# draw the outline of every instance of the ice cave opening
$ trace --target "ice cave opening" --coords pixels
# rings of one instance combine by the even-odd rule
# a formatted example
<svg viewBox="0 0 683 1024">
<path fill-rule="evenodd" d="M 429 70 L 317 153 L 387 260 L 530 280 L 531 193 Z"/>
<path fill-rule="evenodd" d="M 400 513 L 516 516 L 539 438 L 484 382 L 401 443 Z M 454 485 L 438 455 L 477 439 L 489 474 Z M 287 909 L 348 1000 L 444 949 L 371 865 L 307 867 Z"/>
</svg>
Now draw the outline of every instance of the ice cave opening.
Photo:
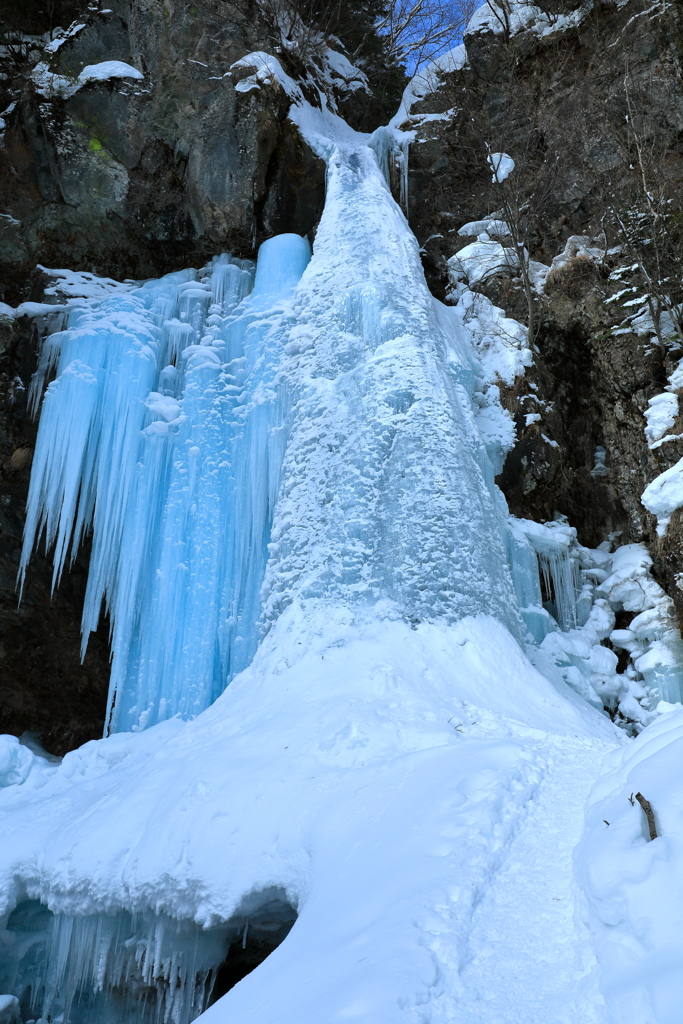
<svg viewBox="0 0 683 1024">
<path fill-rule="evenodd" d="M 229 920 L 203 929 L 194 922 L 151 911 L 103 913 L 77 917 L 53 913 L 37 900 L 23 900 L 9 916 L 3 934 L 5 952 L 0 969 L 0 987 L 18 997 L 21 1021 L 67 1022 L 81 1024 L 188 1024 L 266 959 L 288 934 L 298 915 L 282 890 L 272 888 L 249 895 Z"/>
</svg>

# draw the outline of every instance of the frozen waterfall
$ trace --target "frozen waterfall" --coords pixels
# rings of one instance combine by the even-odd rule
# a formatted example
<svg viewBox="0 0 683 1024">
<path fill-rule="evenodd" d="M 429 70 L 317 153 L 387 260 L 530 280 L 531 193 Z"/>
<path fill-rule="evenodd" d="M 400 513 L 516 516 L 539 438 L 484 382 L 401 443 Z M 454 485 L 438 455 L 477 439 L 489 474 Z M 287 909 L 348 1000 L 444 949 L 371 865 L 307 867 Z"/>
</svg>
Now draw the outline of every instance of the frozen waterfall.
<svg viewBox="0 0 683 1024">
<path fill-rule="evenodd" d="M 424 283 L 418 248 L 369 148 L 359 147 L 330 159 L 327 210 L 316 239 L 316 255 L 311 265 L 308 241 L 286 234 L 263 243 L 253 284 L 252 265 L 222 255 L 202 272 L 182 271 L 69 313 L 67 329 L 46 339 L 38 380 L 57 368 L 43 402 L 31 484 L 21 574 L 42 528 L 55 553 L 55 583 L 87 531 L 92 530 L 92 553 L 83 622 L 83 644 L 97 624 L 103 600 L 110 611 L 113 655 L 108 722 L 110 731 L 139 730 L 179 713 L 192 718 L 211 704 L 232 677 L 250 662 L 263 632 L 294 597 L 367 605 L 387 602 L 410 622 L 491 612 L 519 635 L 520 627 L 503 541 L 508 515 L 474 419 L 478 369 L 468 337 L 452 312 L 432 298 Z"/>
<path fill-rule="evenodd" d="M 111 618 L 112 668 L 106 739 L 68 755 L 60 769 L 25 769 L 47 801 L 40 857 L 18 811 L 13 856 L 0 855 L 0 876 L 11 868 L 15 917 L 4 919 L 13 950 L 4 974 L 26 1011 L 67 1024 L 96 1019 L 104 1024 L 186 1024 L 203 1010 L 232 936 L 260 921 L 283 937 L 313 891 L 326 921 L 334 918 L 308 865 L 334 856 L 340 827 L 333 821 L 309 846 L 298 822 L 329 777 L 342 809 L 351 777 L 385 761 L 399 781 L 381 783 L 429 815 L 425 786 L 467 786 L 473 763 L 452 744 L 479 722 L 470 711 L 481 689 L 511 722 L 523 691 L 537 730 L 559 718 L 572 734 L 580 718 L 524 660 L 516 642 L 531 634 L 540 643 L 552 626 L 539 579 L 539 557 L 560 625 L 576 626 L 576 570 L 565 535 L 511 524 L 490 460 L 502 461 L 505 430 L 497 440 L 490 392 L 464 317 L 433 299 L 425 284 L 418 246 L 390 192 L 373 149 L 357 139 L 327 144 L 328 194 L 312 257 L 307 239 L 283 234 L 262 244 L 256 265 L 223 254 L 202 270 L 173 273 L 95 302 L 69 305 L 65 329 L 46 338 L 34 392 L 37 403 L 46 378 L 30 491 L 20 578 L 42 533 L 55 554 L 54 583 L 89 533 L 93 547 L 83 622 L 84 646 L 105 605 Z M 481 797 L 477 830 L 496 835 L 498 806 L 536 791 L 537 762 L 506 739 L 500 750 L 486 740 L 476 752 L 478 794 L 504 775 L 506 797 Z M 244 910 L 245 897 L 278 892 L 274 926 L 260 905 Z M 87 820 L 87 840 L 64 853 L 68 830 Z M 449 826 L 449 859 L 473 832 Z M 277 764 L 301 754 L 301 780 Z M 363 820 L 363 804 L 350 802 L 346 821 Z M 433 750 L 457 759 L 432 769 Z M 462 683 L 467 699 L 455 699 L 450 673 Z M 514 686 L 501 679 L 499 650 Z M 482 407 L 488 410 L 486 437 L 480 430 Z M 344 893 L 346 863 L 335 874 Z M 413 872 L 394 864 L 390 878 Z M 378 984 L 378 1000 L 392 987 Z"/>
</svg>

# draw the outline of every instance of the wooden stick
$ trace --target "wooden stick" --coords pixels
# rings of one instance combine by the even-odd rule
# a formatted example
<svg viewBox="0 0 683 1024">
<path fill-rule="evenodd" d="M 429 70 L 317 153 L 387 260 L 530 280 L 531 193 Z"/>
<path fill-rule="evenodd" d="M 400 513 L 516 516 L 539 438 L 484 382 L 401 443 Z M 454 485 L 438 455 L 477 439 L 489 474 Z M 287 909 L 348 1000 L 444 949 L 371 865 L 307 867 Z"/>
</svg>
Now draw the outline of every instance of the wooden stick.
<svg viewBox="0 0 683 1024">
<path fill-rule="evenodd" d="M 649 829 L 650 841 L 658 837 L 652 806 L 649 801 L 639 792 L 637 792 L 635 798 L 642 808 L 646 816 Z"/>
</svg>

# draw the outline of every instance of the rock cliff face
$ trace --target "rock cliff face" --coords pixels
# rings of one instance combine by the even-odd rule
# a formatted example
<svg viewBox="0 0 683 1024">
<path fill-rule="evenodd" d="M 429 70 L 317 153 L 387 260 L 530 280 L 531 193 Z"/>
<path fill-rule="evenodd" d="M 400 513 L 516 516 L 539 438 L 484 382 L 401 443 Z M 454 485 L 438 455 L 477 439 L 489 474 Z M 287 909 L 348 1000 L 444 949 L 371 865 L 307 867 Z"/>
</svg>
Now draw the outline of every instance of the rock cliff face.
<svg viewBox="0 0 683 1024">
<path fill-rule="evenodd" d="M 462 225 L 513 210 L 533 260 L 554 268 L 534 292 L 535 360 L 524 379 L 503 394 L 519 434 L 499 479 L 514 514 L 542 521 L 564 513 L 585 543 L 646 541 L 660 582 L 673 598 L 683 621 L 683 522 L 675 512 L 665 538 L 657 538 L 655 521 L 639 500 L 647 483 L 683 456 L 680 438 L 649 449 L 643 428 L 649 399 L 661 393 L 683 352 L 670 335 L 657 345 L 629 319 L 633 257 L 618 228 L 642 200 L 643 159 L 660 168 L 666 186 L 677 190 L 681 177 L 683 31 L 678 6 L 650 12 L 637 0 L 578 9 L 574 1 L 544 0 L 541 17 L 513 26 L 481 18 L 465 40 L 466 49 L 432 78 L 402 126 L 415 130 L 409 158 L 409 220 L 423 248 L 425 270 L 434 294 L 446 299 L 454 284 L 448 260 L 474 237 L 457 234 Z M 288 88 L 253 53 L 276 50 L 271 29 L 252 0 L 111 0 L 106 9 L 63 0 L 52 16 L 73 26 L 50 41 L 43 6 L 0 4 L 0 16 L 15 33 L 5 50 L 4 135 L 0 164 L 4 206 L 0 224 L 1 301 L 41 299 L 44 279 L 35 265 L 90 270 L 116 278 L 153 276 L 202 261 L 222 249 L 250 257 L 264 238 L 285 230 L 313 236 L 324 199 L 324 168 L 287 120 Z M 17 608 L 14 586 L 35 428 L 26 413 L 26 391 L 35 362 L 35 339 L 27 320 L 2 325 L 0 372 L 0 731 L 40 730 L 49 749 L 59 753 L 101 733 L 108 672 L 107 629 L 92 638 L 85 663 L 79 664 L 79 623 L 86 564 L 79 560 L 52 599 L 50 560 L 35 558 L 23 604 Z M 338 70 L 324 83 L 332 100 L 356 128 L 371 129 L 382 113 L 352 69 L 346 78 Z M 519 272 L 504 267 L 476 287 L 510 315 L 525 322 L 530 311 Z M 504 191 L 490 177 L 487 153 L 509 152 L 517 166 Z M 91 78 L 84 68 L 114 60 L 130 67 L 124 77 Z M 313 95 L 311 75 L 283 58 L 287 70 Z M 668 432 L 683 435 L 683 417 Z"/>
<path fill-rule="evenodd" d="M 0 731 L 20 734 L 27 730 L 39 732 L 47 749 L 59 755 L 101 734 L 108 684 L 108 649 L 106 625 L 93 636 L 83 665 L 80 659 L 80 618 L 85 590 L 87 562 L 82 555 L 52 596 L 52 562 L 41 553 L 34 559 L 21 604 L 17 601 L 16 583 L 35 430 L 35 425 L 26 411 L 27 384 L 34 369 L 34 340 L 30 324 L 24 319 L 14 330 L 0 322 Z M 39 296 L 42 289 L 38 283 L 36 289 Z"/>
<path fill-rule="evenodd" d="M 324 196 L 323 164 L 302 144 L 286 117 L 290 101 L 280 83 L 269 80 L 243 92 L 236 87 L 255 69 L 229 69 L 244 55 L 273 47 L 257 4 L 113 1 L 108 10 L 89 8 L 63 39 L 57 38 L 47 53 L 27 43 L 8 62 L 13 89 L 5 98 L 15 103 L 5 134 L 1 174 L 11 217 L 4 218 L 0 240 L 5 286 L 20 285 L 36 263 L 94 269 L 119 278 L 154 276 L 182 262 L 194 264 L 221 248 L 247 253 L 274 231 L 310 232 L 319 216 Z M 122 62 L 139 75 L 79 81 L 82 70 L 109 61 Z"/>
</svg>

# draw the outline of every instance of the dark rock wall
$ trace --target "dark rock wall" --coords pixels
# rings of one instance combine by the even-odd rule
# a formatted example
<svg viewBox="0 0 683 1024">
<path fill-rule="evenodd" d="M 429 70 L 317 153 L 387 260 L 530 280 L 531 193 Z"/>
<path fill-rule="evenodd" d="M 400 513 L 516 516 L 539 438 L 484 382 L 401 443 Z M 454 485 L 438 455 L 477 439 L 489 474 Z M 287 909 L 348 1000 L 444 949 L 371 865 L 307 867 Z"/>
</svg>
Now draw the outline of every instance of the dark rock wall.
<svg viewBox="0 0 683 1024">
<path fill-rule="evenodd" d="M 87 552 L 83 552 L 52 597 L 52 564 L 42 551 L 33 558 L 20 605 L 16 588 L 26 500 L 36 428 L 27 411 L 27 388 L 35 363 L 35 340 L 30 323 L 24 319 L 14 331 L 0 321 L 0 732 L 38 731 L 47 750 L 59 755 L 102 733 L 109 674 L 108 637 L 105 623 L 92 638 L 83 665 L 80 658 L 80 619 L 87 577 Z"/>
<path fill-rule="evenodd" d="M 267 28 L 252 0 L 227 4 L 221 0 L 115 0 L 98 6 L 67 0 L 53 5 L 52 22 L 84 24 L 47 61 L 50 72 L 74 79 L 86 65 L 119 59 L 143 72 L 145 80 L 125 79 L 89 83 L 68 98 L 42 95 L 31 77 L 48 38 L 20 40 L 5 52 L 0 92 L 0 109 L 16 104 L 8 116 L 0 163 L 0 299 L 13 304 L 42 298 L 41 275 L 35 273 L 36 264 L 92 271 L 117 278 L 144 278 L 202 262 L 221 250 L 251 257 L 263 238 L 285 230 L 312 235 L 324 204 L 324 168 L 286 119 L 290 101 L 275 81 L 244 93 L 234 87 L 251 72 L 244 68 L 226 76 L 232 64 L 251 51 L 272 50 Z M 15 588 L 35 428 L 26 411 L 26 395 L 35 365 L 37 340 L 27 319 L 15 326 L 1 322 L 0 359 L 0 732 L 39 731 L 48 750 L 58 754 L 102 734 L 109 670 L 106 622 L 91 639 L 83 665 L 80 658 L 80 620 L 87 573 L 87 551 L 81 553 L 53 596 L 51 560 L 42 552 L 32 559 L 21 606 Z M 0 7 L 0 18 L 9 28 L 37 35 L 53 28 L 45 6 L 29 0 L 23 9 L 12 3 Z"/>
<path fill-rule="evenodd" d="M 85 66 L 119 59 L 144 73 L 144 80 L 121 78 L 87 83 L 66 99 L 36 81 L 35 52 L 6 61 L 10 84 L 4 99 L 16 99 L 0 154 L 0 180 L 4 185 L 7 217 L 0 222 L 0 261 L 6 301 L 16 300 L 35 263 L 92 270 L 120 278 L 154 276 L 182 265 L 193 265 L 222 249 L 250 256 L 263 238 L 282 230 L 312 233 L 324 203 L 324 166 L 299 139 L 286 117 L 290 100 L 275 80 L 243 93 L 234 87 L 251 72 L 244 68 L 230 74 L 230 66 L 249 52 L 273 48 L 255 2 L 224 3 L 219 0 L 112 0 L 107 12 L 89 7 L 80 21 L 85 25 L 42 62 L 51 74 L 74 80 Z"/>
</svg>

